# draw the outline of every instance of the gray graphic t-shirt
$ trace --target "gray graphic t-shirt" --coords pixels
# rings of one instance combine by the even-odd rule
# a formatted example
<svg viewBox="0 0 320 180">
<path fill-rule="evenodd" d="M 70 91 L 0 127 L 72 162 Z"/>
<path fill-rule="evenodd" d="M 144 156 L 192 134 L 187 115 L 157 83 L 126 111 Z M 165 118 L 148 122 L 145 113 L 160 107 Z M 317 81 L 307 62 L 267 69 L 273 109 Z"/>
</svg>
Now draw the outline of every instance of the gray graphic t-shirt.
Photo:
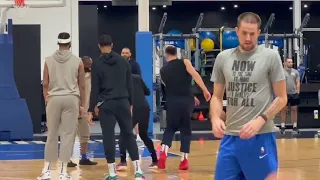
<svg viewBox="0 0 320 180">
<path fill-rule="evenodd" d="M 274 50 L 263 47 L 257 47 L 257 49 L 252 52 L 247 52 L 241 53 L 238 48 L 229 49 L 222 52 L 216 58 L 212 74 L 211 81 L 215 83 L 225 84 L 226 89 L 227 103 L 226 116 L 227 114 L 226 127 L 226 134 L 233 135 L 238 135 L 242 127 L 249 121 L 254 119 L 266 110 L 266 109 L 272 102 L 274 98 L 272 84 L 286 79 L 285 78 L 281 62 L 280 55 Z M 275 130 L 273 121 L 269 121 L 261 128 L 260 133 L 274 132 Z"/>
<path fill-rule="evenodd" d="M 299 72 L 295 69 L 292 68 L 288 69 L 284 69 L 285 79 L 286 77 L 286 82 L 287 94 L 297 94 L 298 92 L 297 93 L 296 81 L 300 79 L 300 77 Z"/>
</svg>

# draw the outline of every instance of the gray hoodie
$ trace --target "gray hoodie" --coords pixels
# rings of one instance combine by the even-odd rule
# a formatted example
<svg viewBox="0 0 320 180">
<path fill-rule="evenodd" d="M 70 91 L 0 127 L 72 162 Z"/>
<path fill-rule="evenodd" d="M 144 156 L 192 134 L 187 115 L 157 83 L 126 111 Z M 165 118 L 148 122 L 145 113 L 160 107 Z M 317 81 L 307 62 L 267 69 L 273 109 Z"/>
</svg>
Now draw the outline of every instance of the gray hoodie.
<svg viewBox="0 0 320 180">
<path fill-rule="evenodd" d="M 79 97 L 80 97 L 80 93 L 78 85 L 78 74 L 79 66 L 81 62 L 80 58 L 72 54 L 71 51 L 67 50 L 57 50 L 52 56 L 46 57 L 45 62 L 48 68 L 49 78 L 49 82 L 48 97 L 55 96 L 75 95 Z"/>
</svg>

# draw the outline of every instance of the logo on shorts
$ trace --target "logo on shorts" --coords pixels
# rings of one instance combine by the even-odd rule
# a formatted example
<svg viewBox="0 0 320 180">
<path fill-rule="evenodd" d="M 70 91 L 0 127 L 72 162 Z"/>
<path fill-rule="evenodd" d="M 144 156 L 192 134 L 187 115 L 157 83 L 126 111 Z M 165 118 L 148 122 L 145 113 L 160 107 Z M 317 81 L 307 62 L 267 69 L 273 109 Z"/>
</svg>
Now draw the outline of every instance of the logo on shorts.
<svg viewBox="0 0 320 180">
<path fill-rule="evenodd" d="M 264 147 L 261 147 L 261 154 L 265 154 L 264 155 L 260 155 L 259 158 L 260 159 L 264 158 L 264 157 L 268 155 L 263 153 L 265 153 L 265 151 Z"/>
</svg>

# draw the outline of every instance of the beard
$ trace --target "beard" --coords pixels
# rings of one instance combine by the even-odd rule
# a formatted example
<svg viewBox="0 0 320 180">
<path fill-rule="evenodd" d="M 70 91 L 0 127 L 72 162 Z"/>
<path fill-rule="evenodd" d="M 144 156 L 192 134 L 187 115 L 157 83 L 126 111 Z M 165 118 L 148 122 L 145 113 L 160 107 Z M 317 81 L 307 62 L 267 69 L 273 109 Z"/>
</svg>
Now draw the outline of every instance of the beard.
<svg viewBox="0 0 320 180">
<path fill-rule="evenodd" d="M 241 49 L 243 49 L 245 51 L 249 51 L 253 50 L 256 46 L 257 45 L 251 44 L 240 44 Z"/>
</svg>

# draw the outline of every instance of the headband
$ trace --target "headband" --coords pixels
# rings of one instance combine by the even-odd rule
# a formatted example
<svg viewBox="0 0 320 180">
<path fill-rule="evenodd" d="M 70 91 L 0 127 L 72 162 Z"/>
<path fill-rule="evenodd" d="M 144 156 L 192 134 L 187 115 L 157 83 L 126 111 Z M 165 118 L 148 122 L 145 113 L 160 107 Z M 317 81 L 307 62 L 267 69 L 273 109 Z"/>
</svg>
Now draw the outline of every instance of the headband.
<svg viewBox="0 0 320 180">
<path fill-rule="evenodd" d="M 71 37 L 68 39 L 58 39 L 58 43 L 61 44 L 66 44 L 71 42 Z"/>
</svg>

